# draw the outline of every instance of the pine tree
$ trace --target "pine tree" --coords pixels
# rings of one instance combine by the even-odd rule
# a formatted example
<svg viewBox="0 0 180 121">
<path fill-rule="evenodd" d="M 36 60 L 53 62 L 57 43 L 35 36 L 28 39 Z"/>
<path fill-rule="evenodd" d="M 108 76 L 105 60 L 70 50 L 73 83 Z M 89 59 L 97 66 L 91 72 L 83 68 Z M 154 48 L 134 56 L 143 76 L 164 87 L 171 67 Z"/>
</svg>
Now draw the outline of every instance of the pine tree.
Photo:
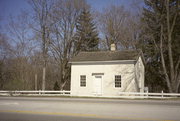
<svg viewBox="0 0 180 121">
<path fill-rule="evenodd" d="M 77 21 L 76 28 L 77 28 L 75 38 L 75 50 L 77 54 L 80 51 L 91 51 L 98 50 L 98 41 L 99 43 L 98 32 L 97 34 L 95 23 L 93 21 L 93 17 L 92 19 L 91 14 L 88 10 L 84 9 L 83 9 Z"/>
</svg>

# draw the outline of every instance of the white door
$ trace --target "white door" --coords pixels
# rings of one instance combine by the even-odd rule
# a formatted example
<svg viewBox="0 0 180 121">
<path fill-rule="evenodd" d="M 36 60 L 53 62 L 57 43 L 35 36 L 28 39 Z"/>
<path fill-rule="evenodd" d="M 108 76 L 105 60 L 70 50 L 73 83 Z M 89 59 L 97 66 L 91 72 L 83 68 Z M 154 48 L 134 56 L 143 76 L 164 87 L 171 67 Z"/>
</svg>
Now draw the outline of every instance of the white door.
<svg viewBox="0 0 180 121">
<path fill-rule="evenodd" d="M 94 91 L 96 95 L 101 95 L 102 93 L 102 76 L 95 76 L 94 79 Z"/>
</svg>

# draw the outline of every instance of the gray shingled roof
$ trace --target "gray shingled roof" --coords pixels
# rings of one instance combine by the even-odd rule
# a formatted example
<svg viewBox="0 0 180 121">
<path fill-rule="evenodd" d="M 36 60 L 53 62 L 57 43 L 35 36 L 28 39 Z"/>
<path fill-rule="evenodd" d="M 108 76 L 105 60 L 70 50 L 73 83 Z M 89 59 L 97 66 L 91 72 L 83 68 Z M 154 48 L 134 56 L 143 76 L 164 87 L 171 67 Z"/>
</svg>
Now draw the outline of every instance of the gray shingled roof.
<svg viewBox="0 0 180 121">
<path fill-rule="evenodd" d="M 109 61 L 124 60 L 138 60 L 136 59 L 140 56 L 140 52 L 136 51 L 131 51 L 127 50 L 129 51 L 125 50 L 127 51 L 104 51 L 88 52 L 80 52 L 79 54 L 72 58 L 70 62 L 74 62 L 89 61 Z"/>
</svg>

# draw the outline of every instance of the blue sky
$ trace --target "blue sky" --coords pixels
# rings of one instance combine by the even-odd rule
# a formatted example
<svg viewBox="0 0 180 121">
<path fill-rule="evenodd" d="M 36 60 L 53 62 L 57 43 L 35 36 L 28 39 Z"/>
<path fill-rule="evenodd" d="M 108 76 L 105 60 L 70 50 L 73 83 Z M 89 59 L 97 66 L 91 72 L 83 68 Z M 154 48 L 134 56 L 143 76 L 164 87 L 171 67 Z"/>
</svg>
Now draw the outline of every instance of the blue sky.
<svg viewBox="0 0 180 121">
<path fill-rule="evenodd" d="M 14 16 L 18 15 L 19 14 L 21 10 L 26 9 L 30 9 L 30 6 L 27 1 L 29 0 L 0 0 L 0 22 L 1 22 L 0 24 L 2 25 L 6 23 L 7 23 L 8 17 L 9 15 Z M 87 3 L 89 3 L 94 11 L 95 10 L 101 11 L 104 8 L 110 5 L 123 5 L 128 9 L 130 9 L 132 4 L 133 0 L 87 0 Z"/>
<path fill-rule="evenodd" d="M 3 16 L 14 15 L 18 15 L 20 12 L 22 10 L 30 7 L 28 4 L 27 0 L 0 0 L 0 16 L 5 17 Z"/>
<path fill-rule="evenodd" d="M 106 7 L 110 5 L 123 5 L 127 7 L 128 8 L 129 7 L 130 9 L 130 6 L 133 0 L 87 0 L 87 1 L 91 6 L 93 9 L 97 10 L 101 10 Z"/>
</svg>

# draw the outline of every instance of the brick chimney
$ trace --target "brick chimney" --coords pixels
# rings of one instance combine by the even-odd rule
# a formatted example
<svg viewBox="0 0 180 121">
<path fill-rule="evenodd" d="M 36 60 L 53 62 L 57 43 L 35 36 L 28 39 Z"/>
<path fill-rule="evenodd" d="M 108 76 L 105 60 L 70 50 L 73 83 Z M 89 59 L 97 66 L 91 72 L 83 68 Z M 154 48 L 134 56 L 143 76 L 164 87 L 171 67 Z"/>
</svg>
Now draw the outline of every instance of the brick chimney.
<svg viewBox="0 0 180 121">
<path fill-rule="evenodd" d="M 116 50 L 116 46 L 113 42 L 113 44 L 111 44 L 111 48 L 110 49 L 111 51 L 115 51 Z"/>
</svg>

